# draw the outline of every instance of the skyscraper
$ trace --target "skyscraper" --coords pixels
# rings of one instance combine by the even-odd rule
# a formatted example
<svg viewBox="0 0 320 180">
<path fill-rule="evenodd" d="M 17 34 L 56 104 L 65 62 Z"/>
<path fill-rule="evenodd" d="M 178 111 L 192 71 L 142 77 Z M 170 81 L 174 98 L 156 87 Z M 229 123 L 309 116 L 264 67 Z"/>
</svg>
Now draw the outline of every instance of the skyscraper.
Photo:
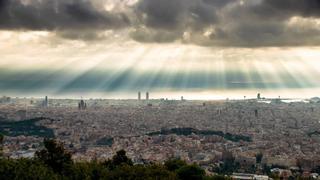
<svg viewBox="0 0 320 180">
<path fill-rule="evenodd" d="M 42 103 L 43 108 L 44 107 L 48 107 L 48 96 L 45 96 L 45 98 L 43 102 Z"/>
<path fill-rule="evenodd" d="M 146 92 L 146 100 L 149 100 L 149 92 Z"/>
<path fill-rule="evenodd" d="M 138 99 L 140 102 L 141 98 L 141 92 L 139 90 L 138 95 Z"/>
</svg>

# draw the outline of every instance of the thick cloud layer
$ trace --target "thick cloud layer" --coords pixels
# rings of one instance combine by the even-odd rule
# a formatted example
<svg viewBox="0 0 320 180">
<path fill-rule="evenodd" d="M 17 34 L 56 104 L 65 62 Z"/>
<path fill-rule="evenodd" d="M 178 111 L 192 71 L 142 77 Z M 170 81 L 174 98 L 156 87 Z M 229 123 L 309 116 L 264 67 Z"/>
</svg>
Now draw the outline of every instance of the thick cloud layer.
<svg viewBox="0 0 320 180">
<path fill-rule="evenodd" d="M 113 14 L 96 8 L 90 1 L 82 0 L 1 0 L 0 5 L 0 13 L 1 17 L 0 22 L 0 27 L 3 29 L 18 29 L 41 30 L 68 29 L 79 30 L 75 28 L 84 28 L 86 29 L 91 28 L 95 29 L 106 28 L 119 28 L 128 25 L 129 21 L 125 14 Z"/>
<path fill-rule="evenodd" d="M 97 1 L 77 0 L 0 0 L 0 28 L 7 30 L 42 30 L 53 31 L 65 38 L 90 40 L 99 37 L 96 33 L 103 30 L 110 29 L 116 29 L 129 26 L 130 21 L 124 13 L 113 13 L 106 11 L 98 6 L 104 4 Z"/>
<path fill-rule="evenodd" d="M 205 46 L 247 46 L 251 47 L 262 46 L 295 46 L 320 45 L 320 0 L 0 0 L 0 29 L 13 30 L 42 30 L 53 31 L 65 38 L 88 40 L 103 38 L 99 33 L 108 30 L 126 29 L 128 38 L 141 42 L 173 42 L 177 41 Z"/>
<path fill-rule="evenodd" d="M 272 12 L 276 12 L 275 16 L 276 15 L 281 15 L 280 11 L 281 12 L 285 15 L 291 16 L 294 15 L 298 15 L 306 17 L 319 17 L 320 15 L 320 1 L 318 0 L 280 0 L 282 1 L 276 0 L 265 0 L 262 4 L 262 9 L 265 8 L 265 10 L 268 10 Z"/>
</svg>

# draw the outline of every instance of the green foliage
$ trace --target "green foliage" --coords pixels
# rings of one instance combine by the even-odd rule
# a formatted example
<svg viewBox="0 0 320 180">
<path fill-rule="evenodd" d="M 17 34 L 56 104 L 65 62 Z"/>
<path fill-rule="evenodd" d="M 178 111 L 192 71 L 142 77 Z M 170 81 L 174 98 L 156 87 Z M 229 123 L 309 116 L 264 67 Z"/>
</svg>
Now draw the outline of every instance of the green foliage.
<svg viewBox="0 0 320 180">
<path fill-rule="evenodd" d="M 71 158 L 71 154 L 64 149 L 63 144 L 54 140 L 46 139 L 45 138 L 44 143 L 45 148 L 43 150 L 36 152 L 35 158 L 31 159 L 0 159 L 0 180 L 27 180 L 31 179 L 44 180 L 97 180 L 101 179 L 112 180 L 190 180 L 214 180 L 227 179 L 223 176 L 206 176 L 204 170 L 196 164 L 188 165 L 185 161 L 178 159 L 172 159 L 167 161 L 163 164 L 152 164 L 134 165 L 131 159 L 126 156 L 126 152 L 123 150 L 118 151 L 112 159 L 104 162 L 100 162 L 96 160 L 88 162 L 73 162 Z"/>
<path fill-rule="evenodd" d="M 205 172 L 202 168 L 195 164 L 189 165 L 184 161 L 180 159 L 168 159 L 164 164 L 165 168 L 170 171 L 175 172 L 178 178 L 182 180 L 201 180 L 205 178 Z"/>
<path fill-rule="evenodd" d="M 10 159 L 0 159 L 0 179 L 3 180 L 27 180 L 31 179 L 46 180 L 54 180 L 58 179 L 59 176 L 54 173 L 51 169 L 47 168 L 44 164 L 39 161 L 30 159 L 16 159 L 18 160 Z"/>
<path fill-rule="evenodd" d="M 132 166 L 133 164 L 132 160 L 130 159 L 126 156 L 126 152 L 123 150 L 121 150 L 117 152 L 115 156 L 113 156 L 112 161 L 113 165 L 118 166 L 124 164 Z"/>
<path fill-rule="evenodd" d="M 196 179 L 203 180 L 221 180 L 228 179 L 228 177 L 218 175 L 210 176 L 205 176 L 205 172 L 202 168 L 195 164 L 189 165 L 184 161 L 180 159 L 168 159 L 170 160 L 165 161 L 164 165 L 166 169 L 175 173 L 176 173 L 176 176 L 181 180 L 189 180 L 193 179 L 198 180 Z"/>
<path fill-rule="evenodd" d="M 61 174 L 72 164 L 71 154 L 65 150 L 63 145 L 61 142 L 57 142 L 56 140 L 49 139 L 45 139 L 44 142 L 45 149 L 36 152 L 35 155 L 37 159 L 38 159 L 49 167 L 53 169 L 54 172 Z"/>
<path fill-rule="evenodd" d="M 261 163 L 263 156 L 263 155 L 260 151 L 257 155 L 256 153 L 256 163 L 259 163 L 257 164 Z"/>
<path fill-rule="evenodd" d="M 30 120 L 16 121 L 1 121 L 0 126 L 0 133 L 1 133 L 8 136 L 18 136 L 22 135 L 31 136 L 37 136 L 41 137 L 52 138 L 54 137 L 54 133 L 52 129 L 47 128 L 43 126 L 36 125 L 36 121 L 37 122 L 41 120 L 46 119 L 48 118 L 40 117 L 39 118 L 29 119 Z"/>
<path fill-rule="evenodd" d="M 97 140 L 96 144 L 99 145 L 103 146 L 107 146 L 111 147 L 113 143 L 114 139 L 113 138 L 105 137 L 104 138 L 100 138 L 102 139 Z"/>
<path fill-rule="evenodd" d="M 119 150 L 121 151 L 116 152 L 116 156 L 115 154 L 111 160 L 106 160 L 108 161 L 103 162 L 104 166 L 111 170 L 115 169 L 116 168 L 119 166 L 124 165 L 132 166 L 133 164 L 132 160 L 126 156 L 126 152 L 123 150 Z"/>
<path fill-rule="evenodd" d="M 107 176 L 108 178 L 110 173 L 109 171 L 104 165 L 96 161 L 91 161 L 93 162 L 77 162 L 72 165 L 68 172 L 64 174 L 64 178 L 66 179 L 79 180 L 101 179 L 107 179 Z"/>
<path fill-rule="evenodd" d="M 314 135 L 319 136 L 320 135 L 320 131 L 311 131 L 313 132 L 309 132 L 306 134 L 310 137 Z"/>
<path fill-rule="evenodd" d="M 203 180 L 205 176 L 205 171 L 197 165 L 195 164 L 191 164 L 193 165 L 187 165 L 182 167 L 177 170 L 177 174 L 180 179 L 183 180 Z"/>
<path fill-rule="evenodd" d="M 171 160 L 167 160 L 165 163 L 165 167 L 170 171 L 174 171 L 177 170 L 182 167 L 188 164 L 184 161 L 180 159 L 169 159 Z"/>
<path fill-rule="evenodd" d="M 3 144 L 3 141 L 4 137 L 0 132 L 0 144 Z"/>
<path fill-rule="evenodd" d="M 0 157 L 2 157 L 3 151 L 3 141 L 4 137 L 1 133 L 0 136 Z"/>
<path fill-rule="evenodd" d="M 186 136 L 189 135 L 194 134 L 206 136 L 215 135 L 220 136 L 228 140 L 235 142 L 239 142 L 240 140 L 249 142 L 252 141 L 250 136 L 239 135 L 227 133 L 223 133 L 222 131 L 204 130 L 199 130 L 192 128 L 171 128 L 173 129 L 164 130 L 148 133 L 147 135 L 151 136 L 160 135 L 167 135 L 171 134 L 182 135 Z"/>
</svg>

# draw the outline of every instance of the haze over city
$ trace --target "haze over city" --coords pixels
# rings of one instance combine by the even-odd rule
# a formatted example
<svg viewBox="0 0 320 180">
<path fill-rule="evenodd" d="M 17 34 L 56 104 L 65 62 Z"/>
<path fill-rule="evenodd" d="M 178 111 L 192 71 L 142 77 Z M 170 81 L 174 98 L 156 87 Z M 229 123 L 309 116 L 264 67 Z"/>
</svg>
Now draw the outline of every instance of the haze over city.
<svg viewBox="0 0 320 180">
<path fill-rule="evenodd" d="M 286 0 L 282 1 L 272 0 L 161 0 L 87 0 L 75 1 L 5 0 L 1 2 L 0 39 L 0 51 L 1 55 L 0 68 L 0 89 L 3 94 L 28 97 L 49 95 L 57 97 L 78 97 L 135 98 L 138 91 L 152 91 L 155 98 L 165 97 L 174 98 L 184 95 L 192 99 L 221 99 L 229 97 L 240 98 L 262 92 L 273 97 L 295 97 L 304 98 L 316 96 L 320 85 L 319 75 L 320 37 L 319 2 L 315 0 Z"/>
</svg>

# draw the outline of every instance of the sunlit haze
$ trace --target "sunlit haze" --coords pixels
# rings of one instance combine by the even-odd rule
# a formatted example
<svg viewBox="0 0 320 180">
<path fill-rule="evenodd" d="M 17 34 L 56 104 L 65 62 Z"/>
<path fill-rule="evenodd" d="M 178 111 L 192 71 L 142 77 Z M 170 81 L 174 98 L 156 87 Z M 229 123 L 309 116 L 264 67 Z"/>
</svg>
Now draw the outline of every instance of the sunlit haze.
<svg viewBox="0 0 320 180">
<path fill-rule="evenodd" d="M 230 1 L 188 0 L 184 2 L 180 0 L 158 2 L 154 0 L 107 0 L 58 1 L 14 0 L 3 2 L 0 6 L 2 16 L 8 18 L 0 20 L 0 92 L 4 95 L 27 97 L 49 95 L 53 97 L 122 98 L 136 98 L 138 91 L 144 92 L 149 91 L 152 98 L 162 98 L 179 99 L 182 95 L 187 99 L 215 99 L 255 97 L 258 92 L 270 97 L 304 98 L 317 96 L 320 88 L 320 22 L 318 10 L 312 7 L 306 12 L 313 2 L 308 3 L 288 1 L 290 6 L 285 7 L 280 3 L 270 0 L 250 0 L 246 1 L 234 0 Z M 24 12 L 25 16 L 18 12 Z"/>
</svg>

